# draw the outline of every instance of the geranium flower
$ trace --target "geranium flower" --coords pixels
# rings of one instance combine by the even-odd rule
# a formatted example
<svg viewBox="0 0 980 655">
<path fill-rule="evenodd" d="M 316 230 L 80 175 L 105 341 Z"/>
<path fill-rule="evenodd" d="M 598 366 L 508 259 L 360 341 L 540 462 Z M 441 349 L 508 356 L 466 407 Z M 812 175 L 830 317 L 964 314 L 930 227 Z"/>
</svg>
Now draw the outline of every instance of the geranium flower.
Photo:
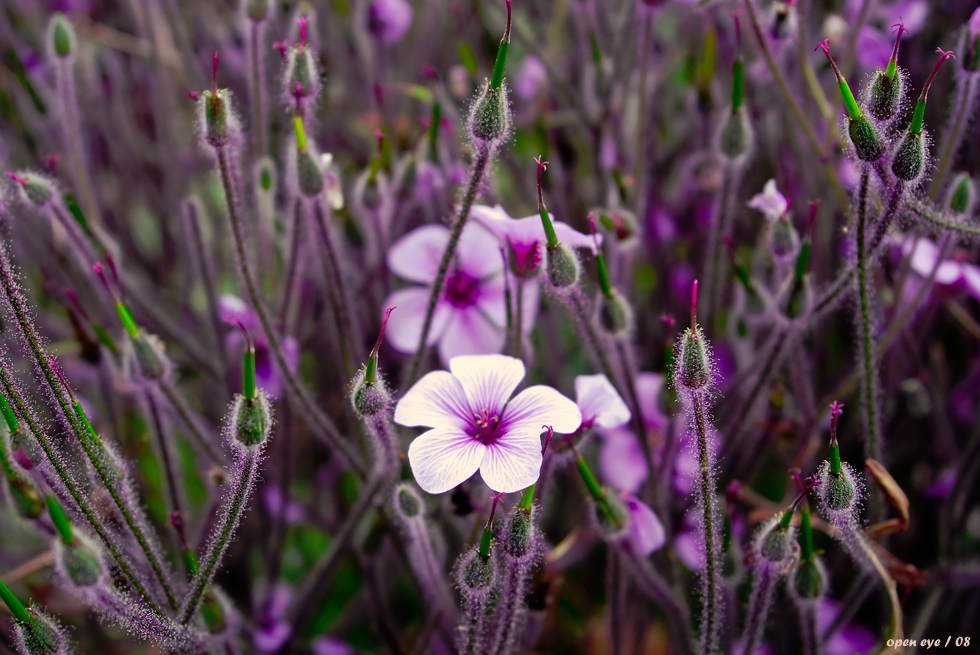
<svg viewBox="0 0 980 655">
<path fill-rule="evenodd" d="M 513 219 L 503 209 L 500 205 L 493 207 L 478 205 L 471 210 L 471 216 L 499 239 L 500 243 L 506 247 L 512 269 L 515 275 L 525 278 L 534 277 L 543 258 L 543 248 L 546 243 L 546 236 L 540 215 L 536 214 L 525 218 Z M 553 225 L 558 240 L 573 248 L 587 247 L 596 255 L 596 246 L 592 237 L 579 232 L 567 224 L 555 221 L 552 214 Z M 598 239 L 601 245 L 601 234 Z"/>
<path fill-rule="evenodd" d="M 631 419 L 632 415 L 629 409 L 615 388 L 604 374 L 577 376 L 575 380 L 576 402 L 582 416 L 582 427 L 588 428 L 594 425 L 604 428 L 615 428 L 625 424 Z"/>
<path fill-rule="evenodd" d="M 408 458 L 416 481 L 423 490 L 433 494 L 443 493 L 461 484 L 479 469 L 484 482 L 493 491 L 507 493 L 526 488 L 538 480 L 542 460 L 541 433 L 549 426 L 559 433 L 572 433 L 581 425 L 582 417 L 577 405 L 553 388 L 542 385 L 529 387 L 512 399 L 511 395 L 526 374 L 522 360 L 502 355 L 456 356 L 449 362 L 450 371 L 432 371 L 415 384 L 396 405 L 393 421 L 407 427 L 423 426 L 433 428 L 416 438 L 409 447 Z"/>
<path fill-rule="evenodd" d="M 275 359 L 257 314 L 239 298 L 231 294 L 218 297 L 218 313 L 223 322 L 235 325 L 239 322 L 249 331 L 254 342 L 256 359 L 256 385 L 272 396 L 277 397 L 281 395 L 281 384 L 280 373 L 276 370 Z M 283 353 L 290 371 L 295 371 L 298 365 L 299 357 L 298 343 L 292 336 L 285 336 L 282 341 Z M 240 358 L 244 337 L 239 330 L 233 330 L 226 335 L 226 346 L 229 352 L 235 354 L 230 360 L 240 362 Z"/>
<path fill-rule="evenodd" d="M 506 308 L 503 263 L 499 248 L 494 237 L 477 224 L 469 223 L 464 228 L 457 247 L 456 256 L 444 280 L 442 296 L 437 301 L 427 345 L 438 344 L 440 357 L 444 367 L 454 356 L 498 353 L 505 343 Z M 436 276 L 440 261 L 450 238 L 449 229 L 443 225 L 426 225 L 410 232 L 392 245 L 388 252 L 387 259 L 390 270 L 406 280 L 431 285 Z M 394 348 L 405 353 L 415 352 L 419 342 L 432 286 L 403 288 L 391 294 L 382 306 L 398 306 L 397 320 L 390 322 L 385 335 Z M 523 329 L 529 333 L 536 318 L 539 294 L 538 285 L 525 285 Z"/>
<path fill-rule="evenodd" d="M 962 287 L 975 298 L 980 299 L 980 267 L 954 258 L 940 262 L 936 271 L 935 283 L 949 287 Z M 908 239 L 902 245 L 902 253 L 909 258 L 910 268 L 919 278 L 928 278 L 937 262 L 940 252 L 938 246 L 928 239 L 923 237 L 916 240 Z M 913 295 L 918 291 L 907 284 L 908 291 Z"/>
<path fill-rule="evenodd" d="M 635 551 L 641 555 L 646 556 L 664 545 L 666 538 L 664 527 L 652 509 L 632 495 L 627 493 L 623 493 L 619 495 L 623 501 L 629 513 L 630 541 Z"/>
<path fill-rule="evenodd" d="M 765 185 L 762 192 L 754 196 L 747 204 L 748 207 L 758 210 L 763 213 L 768 221 L 774 221 L 782 217 L 788 209 L 789 204 L 787 200 L 778 190 L 774 179 L 769 179 Z"/>
<path fill-rule="evenodd" d="M 406 0 L 375 0 L 371 3 L 368 13 L 368 27 L 371 32 L 386 44 L 392 45 L 401 41 L 410 27 L 413 17 L 413 8 Z"/>
<path fill-rule="evenodd" d="M 513 87 L 516 94 L 520 99 L 527 101 L 532 100 L 537 94 L 542 85 L 547 79 L 547 72 L 541 61 L 536 57 L 532 55 L 528 55 L 524 59 L 515 77 Z"/>
</svg>

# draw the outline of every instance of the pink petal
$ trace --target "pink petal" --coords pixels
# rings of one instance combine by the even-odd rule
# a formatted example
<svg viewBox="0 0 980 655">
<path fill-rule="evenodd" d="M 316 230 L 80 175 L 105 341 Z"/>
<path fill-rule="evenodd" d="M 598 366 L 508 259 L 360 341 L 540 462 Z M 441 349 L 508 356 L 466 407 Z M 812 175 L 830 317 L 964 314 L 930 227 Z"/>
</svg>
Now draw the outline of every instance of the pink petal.
<svg viewBox="0 0 980 655">
<path fill-rule="evenodd" d="M 333 637 L 327 636 L 315 638 L 311 644 L 314 655 L 354 655 L 355 651 L 353 647 Z"/>
<path fill-rule="evenodd" d="M 663 546 L 665 542 L 665 529 L 652 509 L 632 495 L 625 493 L 620 496 L 625 502 L 630 515 L 630 539 L 634 549 L 641 555 L 646 556 Z"/>
<path fill-rule="evenodd" d="M 547 77 L 546 69 L 540 60 L 532 55 L 529 55 L 525 57 L 515 77 L 514 84 L 514 88 L 515 92 L 519 98 L 526 101 L 533 99 L 536 95 L 541 84 L 546 81 Z"/>
<path fill-rule="evenodd" d="M 562 222 L 555 222 L 554 227 L 556 235 L 559 241 L 565 243 L 573 248 L 587 248 L 591 250 L 593 254 L 597 254 L 597 250 L 595 245 L 595 241 L 591 235 L 587 235 Z M 600 245 L 601 245 L 603 237 L 602 233 L 596 235 Z"/>
<path fill-rule="evenodd" d="M 552 427 L 557 433 L 570 434 L 576 431 L 582 423 L 582 415 L 576 404 L 553 388 L 543 385 L 538 385 L 527 388 L 515 397 L 507 406 L 502 417 L 501 426 L 509 430 L 537 430 L 537 435 L 542 432 L 545 425 Z"/>
<path fill-rule="evenodd" d="M 440 359 L 445 367 L 456 357 L 470 355 L 485 355 L 497 353 L 503 348 L 505 341 L 503 329 L 492 324 L 476 305 L 468 309 L 452 309 L 452 316 L 439 343 Z"/>
<path fill-rule="evenodd" d="M 702 547 L 704 542 L 693 532 L 683 532 L 677 536 L 674 540 L 675 549 L 680 559 L 687 567 L 693 571 L 700 571 L 705 565 L 705 557 Z"/>
<path fill-rule="evenodd" d="M 479 294 L 476 300 L 476 306 L 492 324 L 496 325 L 502 330 L 507 322 L 506 316 L 507 312 L 504 279 L 502 275 L 498 275 L 487 281 L 481 283 L 479 287 Z M 500 352 L 498 348 L 487 352 Z M 516 295 L 512 295 L 512 299 L 516 299 Z"/>
<path fill-rule="evenodd" d="M 524 489 L 535 483 L 539 477 L 542 460 L 540 433 L 520 432 L 509 430 L 487 447 L 480 468 L 482 478 L 490 489 L 497 492 L 510 493 Z"/>
<path fill-rule="evenodd" d="M 393 306 L 397 307 L 387 325 L 386 338 L 397 351 L 405 353 L 414 353 L 418 347 L 431 290 L 423 287 L 411 287 L 393 292 L 383 303 L 384 307 Z M 452 313 L 452 308 L 447 302 L 437 301 L 428 339 L 428 345 L 434 344 L 442 337 Z"/>
<path fill-rule="evenodd" d="M 387 261 L 389 269 L 403 279 L 428 284 L 434 281 L 450 237 L 449 230 L 446 226 L 439 224 L 432 224 L 420 227 L 407 234 L 395 242 L 388 250 Z"/>
<path fill-rule="evenodd" d="M 786 199 L 778 190 L 774 179 L 770 179 L 765 185 L 762 193 L 755 195 L 747 204 L 748 207 L 759 210 L 771 221 L 780 218 L 786 210 L 788 206 Z"/>
<path fill-rule="evenodd" d="M 667 419 L 661 411 L 658 400 L 665 381 L 664 375 L 648 372 L 638 373 L 634 383 L 637 392 L 640 411 L 644 424 L 647 428 L 661 430 L 667 425 Z"/>
<path fill-rule="evenodd" d="M 503 355 L 492 354 L 488 355 L 459 356 L 452 359 L 449 363 L 452 374 L 459 380 L 469 401 L 469 406 L 478 411 L 487 409 L 491 415 L 498 414 L 503 409 L 514 390 L 525 376 L 525 366 L 521 360 Z"/>
<path fill-rule="evenodd" d="M 500 254 L 500 245 L 494 235 L 480 224 L 475 222 L 469 222 L 464 228 L 460 236 L 456 253 L 459 262 L 460 270 L 476 278 L 481 279 L 502 272 L 504 264 L 503 259 Z"/>
<path fill-rule="evenodd" d="M 599 453 L 599 466 L 604 482 L 614 484 L 617 488 L 635 494 L 649 475 L 640 443 L 636 436 L 626 428 L 615 428 L 610 430 L 604 430 L 600 433 L 603 437 L 603 443 Z"/>
<path fill-rule="evenodd" d="M 522 330 L 525 335 L 530 334 L 534 327 L 536 320 L 540 303 L 540 283 L 536 280 L 525 280 L 523 294 L 523 307 Z"/>
<path fill-rule="evenodd" d="M 632 417 L 630 410 L 608 379 L 604 374 L 577 376 L 575 380 L 576 403 L 580 410 L 585 424 L 593 424 L 603 428 L 613 428 L 626 424 Z"/>
<path fill-rule="evenodd" d="M 962 267 L 962 273 L 966 286 L 968 292 L 975 298 L 980 300 L 980 268 L 971 264 L 964 264 Z"/>
<path fill-rule="evenodd" d="M 473 412 L 462 386 L 457 378 L 445 371 L 432 371 L 424 376 L 409 389 L 396 405 L 393 418 L 395 423 L 408 427 L 424 426 L 429 427 L 465 429 L 468 425 Z"/>
<path fill-rule="evenodd" d="M 459 429 L 453 428 L 437 428 L 424 433 L 415 439 L 409 446 L 408 455 L 410 465 L 417 483 L 422 489 L 431 494 L 439 494 L 454 488 L 469 478 L 479 468 L 488 447 Z"/>
</svg>

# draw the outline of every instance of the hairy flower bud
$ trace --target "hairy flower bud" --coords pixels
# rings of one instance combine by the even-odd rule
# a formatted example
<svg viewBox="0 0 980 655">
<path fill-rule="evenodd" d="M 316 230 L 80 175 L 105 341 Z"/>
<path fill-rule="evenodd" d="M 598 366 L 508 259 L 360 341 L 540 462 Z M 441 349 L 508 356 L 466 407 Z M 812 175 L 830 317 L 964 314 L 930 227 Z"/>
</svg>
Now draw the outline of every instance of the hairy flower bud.
<svg viewBox="0 0 980 655">
<path fill-rule="evenodd" d="M 244 4 L 246 15 L 252 20 L 256 22 L 264 21 L 267 18 L 270 7 L 270 0 L 245 0 Z"/>
<path fill-rule="evenodd" d="M 65 545 L 59 538 L 55 544 L 56 560 L 59 572 L 68 583 L 77 588 L 84 589 L 97 585 L 103 576 L 104 570 L 99 553 L 88 539 L 75 530 L 73 542 Z"/>
<path fill-rule="evenodd" d="M 36 519 L 43 513 L 45 505 L 34 485 L 18 476 L 18 474 L 8 478 L 8 483 L 10 494 L 16 510 L 20 516 L 26 519 Z"/>
<path fill-rule="evenodd" d="M 64 59 L 73 55 L 77 50 L 77 40 L 73 26 L 62 13 L 58 12 L 53 15 L 49 23 L 48 30 L 48 40 L 50 51 L 60 58 Z"/>
<path fill-rule="evenodd" d="M 782 261 L 795 259 L 800 249 L 800 240 L 799 235 L 789 218 L 788 213 L 769 224 L 769 247 L 774 259 Z"/>
<path fill-rule="evenodd" d="M 35 609 L 28 609 L 29 621 L 25 623 L 18 622 L 14 624 L 14 636 L 18 651 L 23 655 L 61 655 L 67 652 L 67 641 L 60 626 Z"/>
<path fill-rule="evenodd" d="M 418 516 L 422 509 L 422 500 L 411 484 L 407 483 L 401 483 L 395 487 L 393 505 L 397 515 L 403 519 L 410 520 Z"/>
<path fill-rule="evenodd" d="M 751 152 L 753 143 L 754 134 L 747 113 L 743 108 L 730 113 L 718 135 L 718 148 L 733 164 L 739 165 L 745 161 Z"/>
<path fill-rule="evenodd" d="M 307 197 L 314 197 L 320 194 L 324 187 L 323 175 L 319 165 L 319 159 L 311 147 L 301 150 L 296 149 L 296 164 L 297 182 L 300 192 Z"/>
<path fill-rule="evenodd" d="M 788 586 L 792 595 L 802 601 L 813 601 L 823 596 L 827 588 L 827 572 L 820 557 L 814 557 L 808 560 L 801 560 L 797 565 L 791 576 L 791 582 Z"/>
<path fill-rule="evenodd" d="M 559 288 L 568 288 L 577 283 L 580 275 L 580 267 L 578 259 L 571 247 L 561 241 L 556 247 L 547 249 L 547 274 L 552 285 Z"/>
<path fill-rule="evenodd" d="M 905 75 L 903 71 L 898 71 L 892 78 L 888 77 L 884 71 L 878 70 L 873 75 L 867 91 L 867 108 L 872 117 L 881 123 L 890 122 L 898 113 L 904 96 L 905 86 Z"/>
<path fill-rule="evenodd" d="M 676 360 L 674 379 L 676 383 L 690 390 L 700 390 L 705 388 L 710 384 L 714 371 L 710 347 L 699 324 L 685 330 L 680 339 L 679 347 L 676 352 Z"/>
<path fill-rule="evenodd" d="M 236 394 L 232 414 L 232 421 L 230 431 L 232 439 L 245 448 L 252 449 L 262 445 L 267 441 L 270 435 L 272 426 L 272 414 L 270 405 L 264 390 L 257 388 L 253 398 L 246 398 L 240 394 Z"/>
<path fill-rule="evenodd" d="M 763 528 L 763 532 L 758 541 L 759 555 L 772 564 L 781 564 L 791 556 L 792 552 L 793 529 L 781 527 L 775 519 L 771 524 Z"/>
<path fill-rule="evenodd" d="M 318 65 L 312 49 L 307 45 L 302 45 L 298 47 L 290 48 L 288 52 L 286 70 L 284 78 L 285 82 L 284 95 L 287 100 L 303 100 L 315 98 L 320 90 L 320 74 Z"/>
<path fill-rule="evenodd" d="M 816 488 L 825 513 L 834 521 L 843 520 L 855 520 L 861 495 L 861 490 L 857 482 L 856 474 L 851 466 L 843 462 L 839 473 L 834 474 L 829 463 L 825 461 L 818 473 L 821 484 Z"/>
<path fill-rule="evenodd" d="M 511 124 L 511 116 L 506 85 L 502 85 L 498 88 L 492 88 L 488 81 L 481 93 L 472 104 L 468 120 L 469 132 L 474 142 L 479 143 L 492 147 L 496 147 L 505 139 L 510 130 Z"/>
<path fill-rule="evenodd" d="M 857 156 L 860 160 L 868 162 L 876 162 L 883 156 L 885 149 L 885 144 L 876 125 L 866 116 L 862 115 L 856 119 L 848 120 L 848 127 L 849 135 Z"/>
<path fill-rule="evenodd" d="M 893 155 L 892 171 L 897 178 L 911 184 L 916 183 L 923 175 L 927 153 L 925 131 L 918 134 L 906 132 L 895 151 Z"/>
<path fill-rule="evenodd" d="M 504 549 L 508 556 L 514 559 L 523 559 L 531 553 L 535 546 L 535 528 L 531 512 L 516 505 L 506 518 L 504 529 L 505 533 L 503 544 Z"/>
<path fill-rule="evenodd" d="M 609 296 L 602 295 L 599 300 L 599 310 L 598 317 L 600 326 L 608 333 L 617 338 L 626 336 L 632 327 L 633 319 L 633 311 L 627 300 L 616 289 L 612 289 Z"/>
<path fill-rule="evenodd" d="M 974 184 L 970 175 L 964 172 L 957 175 L 950 187 L 950 189 L 947 205 L 952 212 L 961 215 L 967 215 L 972 213 L 976 193 Z"/>
<path fill-rule="evenodd" d="M 144 380 L 151 381 L 161 379 L 167 375 L 171 367 L 170 363 L 164 352 L 164 345 L 157 335 L 152 334 L 141 328 L 130 341 L 130 370 Z"/>
<path fill-rule="evenodd" d="M 205 141 L 214 148 L 220 148 L 229 144 L 237 127 L 235 117 L 230 107 L 231 93 L 226 89 L 205 90 L 200 97 L 201 115 L 200 119 L 203 126 Z"/>
<path fill-rule="evenodd" d="M 458 580 L 460 588 L 465 593 L 487 593 L 492 587 L 496 578 L 496 568 L 494 564 L 494 558 L 490 557 L 485 560 L 479 556 L 475 549 L 465 555 L 460 567 Z"/>
<path fill-rule="evenodd" d="M 25 171 L 21 171 L 15 174 L 7 172 L 10 178 L 17 182 L 22 200 L 39 208 L 46 206 L 56 197 L 54 182 L 45 176 Z"/>
</svg>

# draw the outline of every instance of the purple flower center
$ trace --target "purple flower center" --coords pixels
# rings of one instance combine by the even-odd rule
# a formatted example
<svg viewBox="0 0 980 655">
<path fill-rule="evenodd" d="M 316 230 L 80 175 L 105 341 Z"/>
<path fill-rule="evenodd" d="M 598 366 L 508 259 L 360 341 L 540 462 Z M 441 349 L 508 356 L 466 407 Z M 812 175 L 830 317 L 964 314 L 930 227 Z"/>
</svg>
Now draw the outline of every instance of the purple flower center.
<svg viewBox="0 0 980 655">
<path fill-rule="evenodd" d="M 489 409 L 485 408 L 479 413 L 474 413 L 474 421 L 467 433 L 472 437 L 477 439 L 486 445 L 491 445 L 502 435 L 496 431 L 500 425 L 500 414 L 495 414 L 491 415 Z"/>
<path fill-rule="evenodd" d="M 458 270 L 451 273 L 446 283 L 445 290 L 445 297 L 454 307 L 461 308 L 469 307 L 475 304 L 479 294 L 479 279 L 476 278 L 462 271 Z"/>
<path fill-rule="evenodd" d="M 530 243 L 516 243 L 508 240 L 511 250 L 511 267 L 515 275 L 526 278 L 532 276 L 536 271 L 541 258 L 539 246 L 539 242 L 536 240 Z"/>
</svg>

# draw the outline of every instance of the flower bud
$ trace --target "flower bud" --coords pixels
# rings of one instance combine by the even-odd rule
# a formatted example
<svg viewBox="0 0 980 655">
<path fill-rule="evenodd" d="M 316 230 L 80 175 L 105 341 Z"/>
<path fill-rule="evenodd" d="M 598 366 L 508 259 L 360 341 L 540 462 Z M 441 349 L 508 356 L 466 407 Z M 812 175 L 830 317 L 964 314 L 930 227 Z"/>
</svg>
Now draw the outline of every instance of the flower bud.
<svg viewBox="0 0 980 655">
<path fill-rule="evenodd" d="M 863 115 L 856 119 L 848 120 L 848 132 L 858 158 L 863 161 L 870 162 L 877 162 L 884 153 L 885 145 L 878 129 L 872 121 Z"/>
<path fill-rule="evenodd" d="M 874 73 L 868 88 L 867 103 L 868 111 L 874 119 L 882 123 L 890 122 L 897 114 L 904 96 L 905 76 L 901 70 L 890 79 L 884 71 L 879 70 Z"/>
<path fill-rule="evenodd" d="M 792 552 L 793 529 L 784 527 L 775 520 L 765 528 L 758 541 L 759 555 L 772 564 L 781 564 L 791 556 Z"/>
<path fill-rule="evenodd" d="M 312 49 L 307 44 L 302 44 L 298 47 L 289 48 L 286 67 L 284 95 L 287 101 L 294 100 L 298 101 L 315 98 L 320 90 L 320 75 L 318 65 Z"/>
<path fill-rule="evenodd" d="M 826 569 L 821 559 L 816 557 L 806 560 L 800 560 L 792 574 L 792 582 L 788 585 L 791 593 L 799 600 L 806 601 L 816 600 L 825 594 L 827 587 L 827 574 Z"/>
<path fill-rule="evenodd" d="M 964 173 L 959 174 L 954 180 L 950 188 L 949 198 L 947 204 L 951 211 L 957 214 L 962 215 L 971 214 L 975 197 L 975 188 L 969 173 Z"/>
<path fill-rule="evenodd" d="M 144 380 L 150 381 L 162 379 L 170 371 L 170 363 L 164 352 L 164 346 L 161 340 L 156 335 L 149 333 L 144 329 L 140 328 L 136 334 L 130 340 L 131 367 L 131 371 Z"/>
<path fill-rule="evenodd" d="M 505 139 L 510 130 L 511 124 L 511 117 L 506 85 L 502 85 L 498 88 L 492 88 L 488 81 L 481 93 L 472 104 L 468 121 L 470 135 L 474 142 L 491 147 L 496 147 Z"/>
<path fill-rule="evenodd" d="M 842 512 L 850 510 L 854 507 L 857 496 L 856 486 L 848 466 L 844 464 L 839 475 L 828 474 L 827 482 L 822 486 L 821 493 L 822 499 L 827 507 L 834 512 Z"/>
<path fill-rule="evenodd" d="M 914 134 L 907 131 L 893 154 L 892 171 L 897 178 L 911 184 L 915 183 L 923 176 L 926 153 L 925 132 Z"/>
<path fill-rule="evenodd" d="M 15 474 L 7 477 L 10 494 L 16 510 L 21 517 L 32 520 L 37 518 L 44 512 L 44 503 L 33 484 Z"/>
<path fill-rule="evenodd" d="M 769 245 L 771 253 L 774 259 L 784 261 L 796 258 L 800 248 L 800 241 L 798 233 L 790 220 L 788 214 L 784 215 L 769 224 Z"/>
<path fill-rule="evenodd" d="M 419 515 L 423 507 L 421 498 L 412 486 L 408 483 L 401 483 L 395 487 L 393 504 L 397 515 L 405 520 L 409 520 L 413 519 Z"/>
<path fill-rule="evenodd" d="M 60 627 L 34 608 L 27 609 L 29 618 L 27 622 L 18 622 L 14 624 L 14 636 L 18 651 L 22 654 L 31 655 L 60 655 L 66 652 L 67 643 Z"/>
<path fill-rule="evenodd" d="M 476 550 L 472 550 L 463 556 L 459 567 L 458 582 L 460 588 L 464 595 L 479 594 L 489 594 L 496 581 L 496 569 L 494 557 L 481 558 Z"/>
<path fill-rule="evenodd" d="M 535 548 L 535 528 L 531 510 L 526 510 L 519 506 L 515 506 L 506 519 L 504 528 L 505 534 L 502 547 L 510 558 L 518 560 L 526 558 Z"/>
<path fill-rule="evenodd" d="M 73 26 L 62 13 L 58 12 L 53 15 L 49 23 L 48 30 L 48 41 L 51 52 L 55 54 L 58 58 L 64 59 L 70 57 L 77 49 L 77 40 Z"/>
<path fill-rule="evenodd" d="M 246 14 L 252 21 L 259 22 L 263 21 L 267 18 L 270 6 L 270 0 L 245 0 L 244 5 Z"/>
<path fill-rule="evenodd" d="M 713 376 L 713 367 L 710 348 L 700 326 L 695 324 L 694 328 L 686 328 L 680 339 L 679 349 L 675 349 L 676 355 L 676 370 L 673 379 L 682 386 L 690 390 L 701 390 L 708 386 Z"/>
<path fill-rule="evenodd" d="M 547 249 L 547 274 L 552 285 L 559 288 L 567 288 L 577 283 L 580 275 L 580 268 L 578 259 L 571 247 L 564 243 L 559 242 L 556 247 Z"/>
<path fill-rule="evenodd" d="M 595 514 L 599 527 L 607 541 L 616 541 L 628 534 L 630 519 L 630 513 L 619 493 L 604 484 L 601 488 L 602 498 L 602 503 L 596 502 L 596 510 Z M 603 509 L 602 505 L 608 508 L 608 512 Z"/>
<path fill-rule="evenodd" d="M 391 396 L 383 380 L 378 377 L 378 367 L 379 353 L 388 319 L 395 306 L 389 306 L 385 310 L 378 338 L 374 347 L 370 352 L 367 364 L 363 367 L 354 380 L 352 398 L 355 411 L 361 416 L 370 416 L 386 411 L 391 403 Z"/>
<path fill-rule="evenodd" d="M 719 134 L 718 139 L 718 148 L 733 164 L 738 165 L 744 162 L 751 152 L 754 134 L 746 110 L 731 111 Z"/>
<path fill-rule="evenodd" d="M 323 175 L 319 165 L 319 159 L 313 151 L 313 147 L 308 147 L 302 150 L 296 149 L 296 162 L 297 182 L 300 192 L 307 197 L 311 198 L 320 194 L 324 187 Z"/>
<path fill-rule="evenodd" d="M 73 540 L 70 544 L 66 544 L 61 540 L 56 540 L 55 551 L 59 572 L 69 584 L 80 589 L 88 588 L 97 584 L 103 576 L 104 569 L 99 554 L 88 540 L 76 531 Z"/>
<path fill-rule="evenodd" d="M 625 336 L 630 331 L 633 321 L 633 311 L 627 300 L 616 289 L 612 289 L 609 296 L 603 295 L 599 301 L 599 324 L 606 332 L 617 338 Z"/>
<path fill-rule="evenodd" d="M 230 102 L 230 91 L 226 89 L 205 90 L 201 95 L 199 102 L 201 109 L 201 123 L 204 127 L 204 137 L 207 143 L 215 148 L 220 148 L 230 144 L 235 126 L 235 117 L 229 106 Z"/>
<path fill-rule="evenodd" d="M 247 398 L 239 394 L 235 396 L 230 433 L 234 441 L 248 449 L 253 449 L 264 444 L 270 436 L 272 425 L 272 414 L 268 399 L 265 393 L 261 388 L 256 388 L 254 398 Z"/>
<path fill-rule="evenodd" d="M 10 172 L 6 173 L 11 179 L 18 183 L 22 200 L 26 203 L 32 204 L 41 209 L 56 197 L 54 182 L 45 176 L 40 175 L 30 172 L 22 171 L 15 174 Z"/>
</svg>

